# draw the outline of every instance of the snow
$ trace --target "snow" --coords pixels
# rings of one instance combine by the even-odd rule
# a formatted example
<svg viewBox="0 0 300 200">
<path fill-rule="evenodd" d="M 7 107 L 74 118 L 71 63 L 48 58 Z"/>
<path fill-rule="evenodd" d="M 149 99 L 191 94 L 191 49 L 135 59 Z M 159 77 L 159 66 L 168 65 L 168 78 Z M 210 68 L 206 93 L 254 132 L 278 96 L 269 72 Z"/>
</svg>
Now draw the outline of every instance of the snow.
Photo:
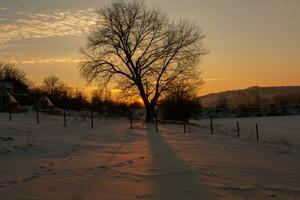
<svg viewBox="0 0 300 200">
<path fill-rule="evenodd" d="M 10 153 L 7 141 L 0 141 L 0 200 L 25 199 L 121 199 L 127 200 L 175 199 L 222 199 L 226 200 L 245 199 L 299 199 L 300 193 L 300 166 L 299 127 L 299 117 L 263 118 L 249 118 L 239 119 L 241 127 L 241 138 L 233 136 L 236 119 L 215 119 L 216 132 L 212 137 L 208 128 L 210 123 L 206 120 L 192 121 L 198 125 L 188 125 L 188 130 L 185 135 L 181 124 L 159 124 L 159 133 L 156 134 L 154 125 L 135 121 L 132 131 L 128 119 L 95 119 L 95 129 L 91 129 L 89 118 L 84 121 L 78 116 L 68 117 L 67 128 L 63 127 L 63 117 L 41 114 L 40 124 L 36 125 L 36 116 L 34 112 L 24 114 L 13 114 L 11 123 L 8 119 L 8 114 L 0 113 L 0 137 L 14 137 Z M 258 143 L 246 135 L 252 131 L 255 123 L 259 123 L 263 142 Z M 28 139 L 34 140 L 32 145 L 28 145 Z M 290 142 L 280 142 L 278 138 L 284 139 Z"/>
<path fill-rule="evenodd" d="M 295 145 L 300 146 L 300 116 L 282 116 L 280 117 L 264 117 L 242 118 L 228 118 L 214 119 L 213 122 L 215 131 L 217 134 L 221 134 L 232 135 L 232 136 L 237 135 L 237 122 L 239 122 L 240 132 L 240 136 L 244 139 L 252 139 L 256 140 L 256 123 L 258 124 L 259 138 L 264 142 L 282 142 L 287 144 L 289 143 Z M 210 128 L 210 119 L 203 119 L 201 120 L 193 120 L 191 122 L 203 127 Z"/>
</svg>

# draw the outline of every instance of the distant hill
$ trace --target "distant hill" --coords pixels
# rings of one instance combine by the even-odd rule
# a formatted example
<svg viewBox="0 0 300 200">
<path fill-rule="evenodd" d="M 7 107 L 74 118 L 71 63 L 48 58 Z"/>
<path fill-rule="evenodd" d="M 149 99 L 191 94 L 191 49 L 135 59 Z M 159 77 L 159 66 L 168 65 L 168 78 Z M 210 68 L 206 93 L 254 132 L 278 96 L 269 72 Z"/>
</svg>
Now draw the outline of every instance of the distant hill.
<svg viewBox="0 0 300 200">
<path fill-rule="evenodd" d="M 244 89 L 236 90 L 232 90 L 223 92 L 215 93 L 199 97 L 199 101 L 201 101 L 203 107 L 206 108 L 220 107 L 224 106 L 231 107 L 236 107 L 240 105 L 244 105 L 257 106 L 257 105 L 264 106 L 274 104 L 300 104 L 300 86 L 286 86 L 264 87 L 255 86 Z"/>
</svg>

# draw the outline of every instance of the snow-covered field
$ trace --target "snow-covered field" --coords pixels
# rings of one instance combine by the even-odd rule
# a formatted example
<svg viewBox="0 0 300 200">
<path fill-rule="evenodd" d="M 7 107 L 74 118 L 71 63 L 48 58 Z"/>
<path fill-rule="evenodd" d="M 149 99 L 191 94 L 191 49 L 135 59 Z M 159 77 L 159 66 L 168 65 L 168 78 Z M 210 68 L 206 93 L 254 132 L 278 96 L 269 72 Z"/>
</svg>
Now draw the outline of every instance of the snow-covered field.
<svg viewBox="0 0 300 200">
<path fill-rule="evenodd" d="M 196 121 L 198 126 L 188 126 L 188 132 L 184 135 L 182 125 L 170 124 L 160 124 L 159 133 L 155 133 L 155 127 L 148 124 L 144 125 L 140 122 L 134 122 L 134 130 L 130 130 L 129 120 L 123 119 L 107 120 L 98 118 L 95 122 L 95 129 L 91 130 L 89 120 L 83 121 L 78 117 L 68 118 L 67 128 L 63 127 L 63 118 L 59 116 L 53 116 L 41 115 L 40 124 L 36 124 L 34 113 L 22 114 L 13 114 L 13 121 L 9 123 L 7 114 L 0 113 L 0 138 L 12 137 L 16 140 L 9 147 L 9 141 L 0 141 L 0 200 L 27 199 L 47 199 L 51 200 L 70 199 L 87 199 L 146 200 L 157 199 L 166 200 L 181 199 L 185 200 L 196 199 L 224 199 L 228 200 L 247 199 L 300 199 L 300 169 L 299 125 L 300 117 L 272 118 L 251 118 L 239 119 L 241 128 L 241 138 L 233 136 L 234 132 L 236 119 L 215 120 L 216 132 L 212 137 L 208 128 L 209 124 L 207 120 Z M 259 123 L 262 140 L 269 141 L 258 143 L 248 138 L 247 134 L 255 131 L 255 123 Z M 10 148 L 12 152 L 6 152 Z"/>
<path fill-rule="evenodd" d="M 300 146 L 300 116 L 285 116 L 281 117 L 265 117 L 243 118 L 235 118 L 213 119 L 214 131 L 217 134 L 224 134 L 233 136 L 237 136 L 237 122 L 239 122 L 240 131 L 240 135 L 242 139 L 256 140 L 256 122 L 258 125 L 259 137 L 262 142 L 285 142 L 294 145 Z M 190 120 L 194 123 L 198 125 L 203 127 L 210 128 L 210 119 L 203 119 L 201 120 Z"/>
</svg>

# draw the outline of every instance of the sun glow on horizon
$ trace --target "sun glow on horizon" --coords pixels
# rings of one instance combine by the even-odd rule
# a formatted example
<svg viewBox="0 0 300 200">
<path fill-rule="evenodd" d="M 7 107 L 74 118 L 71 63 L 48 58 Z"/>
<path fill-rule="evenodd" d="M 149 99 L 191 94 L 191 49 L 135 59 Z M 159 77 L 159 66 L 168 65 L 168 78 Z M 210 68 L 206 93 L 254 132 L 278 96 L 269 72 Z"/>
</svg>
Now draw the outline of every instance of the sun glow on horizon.
<svg viewBox="0 0 300 200">
<path fill-rule="evenodd" d="M 205 44 L 210 53 L 204 57 L 201 63 L 202 76 L 205 82 L 200 91 L 199 95 L 204 95 L 209 93 L 257 86 L 300 85 L 300 59 L 299 55 L 300 47 L 300 26 L 298 26 L 300 15 L 300 1 L 292 1 L 268 0 L 262 2 L 257 0 L 249 1 L 238 1 L 230 0 L 222 2 L 214 0 L 210 1 L 204 1 L 188 0 L 184 2 L 180 1 L 172 1 L 172 5 L 168 0 L 153 0 L 146 3 L 158 6 L 172 19 L 187 18 L 195 21 L 202 29 L 206 35 Z M 37 2 L 29 8 L 26 3 L 15 0 L 4 0 L 0 5 L 0 61 L 14 63 L 27 73 L 28 78 L 38 85 L 42 82 L 43 78 L 53 73 L 61 78 L 68 85 L 84 90 L 88 94 L 95 90 L 96 86 L 87 86 L 86 81 L 80 77 L 78 70 L 81 59 L 80 48 L 85 45 L 89 28 L 95 24 L 96 15 L 94 11 L 109 1 L 102 2 L 89 0 L 84 2 L 77 0 L 70 2 L 62 0 L 60 4 L 48 0 Z M 117 94 L 122 91 L 115 89 L 111 93 Z"/>
</svg>

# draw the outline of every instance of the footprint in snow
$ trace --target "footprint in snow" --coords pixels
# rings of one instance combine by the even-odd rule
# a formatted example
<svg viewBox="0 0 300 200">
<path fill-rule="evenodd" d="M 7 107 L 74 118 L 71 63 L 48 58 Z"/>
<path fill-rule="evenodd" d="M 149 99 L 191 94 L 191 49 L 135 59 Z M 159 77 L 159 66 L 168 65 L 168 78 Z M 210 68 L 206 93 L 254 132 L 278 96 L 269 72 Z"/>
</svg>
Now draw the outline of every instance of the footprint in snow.
<svg viewBox="0 0 300 200">
<path fill-rule="evenodd" d="M 98 167 L 101 169 L 109 169 L 111 167 L 108 166 L 102 165 Z"/>
<path fill-rule="evenodd" d="M 50 173 L 50 172 L 54 171 L 51 169 L 47 169 L 46 172 Z"/>
<path fill-rule="evenodd" d="M 112 178 L 119 179 L 125 178 L 125 177 L 118 175 L 117 175 Z"/>
<path fill-rule="evenodd" d="M 122 167 L 126 164 L 124 163 L 115 163 L 117 164 L 113 164 L 112 167 Z"/>
<path fill-rule="evenodd" d="M 128 160 L 127 163 L 129 164 L 133 164 L 133 161 L 132 160 Z"/>
<path fill-rule="evenodd" d="M 37 178 L 39 176 L 31 176 L 26 178 L 25 178 L 21 181 L 24 182 L 28 182 Z"/>
</svg>

